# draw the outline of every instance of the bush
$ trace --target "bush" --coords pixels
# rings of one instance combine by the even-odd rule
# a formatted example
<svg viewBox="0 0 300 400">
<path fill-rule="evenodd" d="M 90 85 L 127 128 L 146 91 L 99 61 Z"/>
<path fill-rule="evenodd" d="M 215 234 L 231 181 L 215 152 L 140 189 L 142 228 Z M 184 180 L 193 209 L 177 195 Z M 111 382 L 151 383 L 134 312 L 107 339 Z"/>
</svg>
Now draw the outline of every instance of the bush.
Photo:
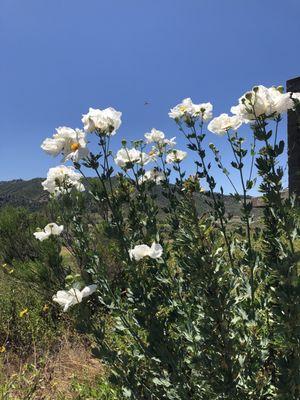
<svg viewBox="0 0 300 400">
<path fill-rule="evenodd" d="M 63 259 L 61 255 L 61 243 L 53 238 L 47 241 L 40 242 L 36 240 L 33 234 L 39 226 L 44 227 L 48 218 L 46 214 L 30 213 L 27 209 L 10 207 L 8 206 L 0 210 L 0 261 L 6 266 L 2 272 L 13 271 L 10 279 L 20 280 L 24 284 L 44 291 L 45 295 L 49 300 L 49 295 L 63 283 L 67 274 L 70 270 L 70 266 L 63 267 Z"/>
<path fill-rule="evenodd" d="M 206 144 L 206 123 L 211 117 L 212 107 L 210 103 L 195 105 L 188 98 L 170 112 L 194 157 L 196 172 L 188 177 L 182 166 L 188 153 L 174 149 L 174 140 L 167 140 L 163 133 L 154 129 L 141 140 L 133 142 L 130 149 L 124 140 L 114 160 L 122 171 L 112 178 L 114 170 L 111 163 L 110 139 L 120 124 L 120 113 L 112 109 L 90 111 L 83 119 L 86 131 L 93 132 L 100 149 L 96 154 L 86 152 L 86 135 L 70 129 L 66 132 L 58 132 L 49 149 L 47 140 L 42 146 L 48 153 L 57 154 L 62 150 L 65 159 L 73 159 L 74 168 L 62 166 L 51 169 L 43 185 L 52 195 L 65 230 L 61 240 L 74 256 L 80 276 L 71 276 L 66 283 L 67 291 L 58 293 L 54 299 L 67 309 L 94 292 L 97 283 L 96 295 L 79 307 L 78 315 L 83 329 L 92 334 L 96 343 L 93 353 L 105 360 L 111 367 L 111 381 L 122 393 L 123 398 L 142 399 L 188 399 L 211 400 L 254 399 L 258 400 L 277 399 L 295 400 L 300 398 L 300 356 L 299 327 L 300 323 L 298 255 L 294 248 L 299 237 L 299 220 L 294 198 L 283 199 L 281 156 L 284 151 L 284 141 L 278 141 L 277 133 L 282 111 L 299 108 L 299 101 L 279 88 L 266 88 L 259 86 L 243 96 L 231 117 L 224 114 L 212 120 L 208 126 L 210 131 L 224 136 L 232 153 L 231 169 L 225 165 L 216 146 Z M 207 154 L 210 148 L 217 167 L 230 184 L 241 215 L 239 223 L 231 224 L 231 216 L 226 212 L 224 191 L 213 175 L 214 170 Z M 80 177 L 86 175 L 85 168 L 94 171 L 101 189 L 96 185 L 89 186 L 89 191 L 103 218 L 101 243 L 96 243 L 100 222 L 94 219 L 86 206 Z M 262 219 L 253 224 L 253 211 L 249 192 L 258 186 L 265 206 Z M 199 215 L 195 198 L 202 192 L 210 211 Z M 246 145 L 239 126 L 250 122 L 252 134 L 247 137 L 251 144 Z M 163 212 L 158 208 L 156 184 L 160 184 L 165 201 Z M 118 267 L 117 279 L 112 279 L 108 264 L 112 260 Z M 145 167 L 150 162 L 155 162 L 155 168 L 146 172 Z M 151 152 L 146 151 L 149 143 L 153 145 Z M 112 247 L 109 253 L 102 245 Z M 237 175 L 241 184 L 234 181 Z"/>
<path fill-rule="evenodd" d="M 38 217 L 37 219 L 37 214 L 31 214 L 24 208 L 16 208 L 8 206 L 0 210 L 0 256 L 2 261 L 9 264 L 16 260 L 16 259 L 20 261 L 33 260 L 38 258 L 37 242 L 33 240 L 34 225 L 37 225 Z"/>
<path fill-rule="evenodd" d="M 0 302 L 1 306 L 0 321 L 0 347 L 5 358 L 9 352 L 17 355 L 22 361 L 34 353 L 38 354 L 46 345 L 50 347 L 55 338 L 60 327 L 60 316 L 57 311 L 52 305 L 52 294 L 64 283 L 68 268 L 64 267 L 61 253 L 61 244 L 56 239 L 52 238 L 47 241 L 40 242 L 35 239 L 33 234 L 38 226 L 44 226 L 47 216 L 42 214 L 32 213 L 22 208 L 6 207 L 0 210 Z"/>
<path fill-rule="evenodd" d="M 1 306 L 0 323 L 0 346 L 4 355 L 9 351 L 13 354 L 17 354 L 21 359 L 25 359 L 34 352 L 39 353 L 55 339 L 60 326 L 60 322 L 58 318 L 58 314 L 44 294 L 40 287 L 32 289 L 28 288 L 24 282 L 13 279 L 10 280 L 7 275 L 0 271 L 0 302 Z"/>
</svg>

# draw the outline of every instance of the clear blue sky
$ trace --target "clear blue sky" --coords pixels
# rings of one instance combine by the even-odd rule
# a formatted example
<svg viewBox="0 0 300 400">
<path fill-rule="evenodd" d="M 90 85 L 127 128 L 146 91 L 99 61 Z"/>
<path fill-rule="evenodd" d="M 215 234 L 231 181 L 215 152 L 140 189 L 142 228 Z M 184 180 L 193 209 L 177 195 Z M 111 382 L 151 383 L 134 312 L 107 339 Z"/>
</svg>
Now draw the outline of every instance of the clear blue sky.
<svg viewBox="0 0 300 400">
<path fill-rule="evenodd" d="M 192 97 L 194 102 L 213 102 L 216 115 L 230 110 L 230 106 L 236 104 L 238 97 L 255 84 L 273 85 L 284 84 L 287 79 L 300 75 L 300 54 L 299 49 L 300 27 L 300 0 L 105 0 L 1 0 L 0 5 L 1 84 L 0 89 L 1 131 L 0 164 L 0 180 L 19 178 L 27 179 L 38 176 L 45 176 L 49 166 L 56 166 L 60 162 L 44 154 L 40 148 L 42 140 L 53 133 L 55 127 L 63 125 L 81 128 L 81 114 L 87 111 L 89 106 L 100 108 L 112 106 L 123 112 L 123 124 L 114 139 L 114 149 L 118 148 L 121 138 L 136 139 L 154 127 L 165 131 L 168 136 L 179 136 L 174 123 L 168 118 L 167 111 L 185 97 Z M 212 140 L 219 146 L 226 162 L 228 155 L 224 140 L 213 136 Z M 178 147 L 183 146 L 184 140 L 178 139 Z"/>
</svg>

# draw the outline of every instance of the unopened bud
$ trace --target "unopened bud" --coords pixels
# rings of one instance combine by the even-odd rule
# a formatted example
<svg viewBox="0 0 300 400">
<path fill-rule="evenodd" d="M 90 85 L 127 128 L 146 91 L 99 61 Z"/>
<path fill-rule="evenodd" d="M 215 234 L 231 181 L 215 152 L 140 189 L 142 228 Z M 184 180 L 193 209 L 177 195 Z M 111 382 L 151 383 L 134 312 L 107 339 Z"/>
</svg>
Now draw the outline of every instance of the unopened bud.
<svg viewBox="0 0 300 400">
<path fill-rule="evenodd" d="M 284 93 L 284 87 L 280 85 L 280 86 L 277 87 L 277 89 L 280 93 Z"/>
<path fill-rule="evenodd" d="M 245 95 L 245 98 L 250 101 L 252 98 L 252 93 L 251 92 L 247 92 Z"/>
</svg>

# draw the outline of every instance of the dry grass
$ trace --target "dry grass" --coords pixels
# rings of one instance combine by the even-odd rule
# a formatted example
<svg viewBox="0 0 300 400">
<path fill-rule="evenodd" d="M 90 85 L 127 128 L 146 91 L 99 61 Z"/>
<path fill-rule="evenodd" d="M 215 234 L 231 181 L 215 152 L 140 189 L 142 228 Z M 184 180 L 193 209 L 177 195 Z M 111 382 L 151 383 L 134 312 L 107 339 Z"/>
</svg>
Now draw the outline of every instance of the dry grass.
<svg viewBox="0 0 300 400">
<path fill-rule="evenodd" d="M 69 400 L 77 398 L 72 388 L 72 382 L 88 384 L 92 386 L 96 383 L 97 379 L 104 374 L 104 369 L 99 361 L 91 356 L 89 345 L 78 338 L 68 339 L 67 335 L 60 341 L 59 345 L 48 354 L 42 354 L 37 358 L 31 355 L 25 360 L 20 360 L 11 354 L 2 355 L 2 370 L 0 374 L 0 400 L 53 400 L 57 399 L 62 400 Z"/>
</svg>

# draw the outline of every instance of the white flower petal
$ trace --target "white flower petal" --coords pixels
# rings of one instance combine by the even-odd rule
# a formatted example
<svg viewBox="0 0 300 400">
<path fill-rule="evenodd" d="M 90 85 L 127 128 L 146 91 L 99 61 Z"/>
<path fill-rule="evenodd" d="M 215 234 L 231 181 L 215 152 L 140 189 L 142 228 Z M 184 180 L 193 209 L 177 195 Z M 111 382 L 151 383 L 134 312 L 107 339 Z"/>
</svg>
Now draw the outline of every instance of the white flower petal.
<svg viewBox="0 0 300 400">
<path fill-rule="evenodd" d="M 153 242 L 150 249 L 149 256 L 154 259 L 157 259 L 161 257 L 163 253 L 163 249 L 161 245 L 158 243 Z"/>
<path fill-rule="evenodd" d="M 92 284 L 92 285 L 87 286 L 82 289 L 81 293 L 82 297 L 85 297 L 89 296 L 95 292 L 97 288 L 97 285 L 96 284 Z"/>
<path fill-rule="evenodd" d="M 41 241 L 43 241 L 47 239 L 49 239 L 47 238 L 51 235 L 50 234 L 43 231 L 36 231 L 38 232 L 34 232 L 33 234 L 35 237 L 37 239 Z"/>
</svg>

